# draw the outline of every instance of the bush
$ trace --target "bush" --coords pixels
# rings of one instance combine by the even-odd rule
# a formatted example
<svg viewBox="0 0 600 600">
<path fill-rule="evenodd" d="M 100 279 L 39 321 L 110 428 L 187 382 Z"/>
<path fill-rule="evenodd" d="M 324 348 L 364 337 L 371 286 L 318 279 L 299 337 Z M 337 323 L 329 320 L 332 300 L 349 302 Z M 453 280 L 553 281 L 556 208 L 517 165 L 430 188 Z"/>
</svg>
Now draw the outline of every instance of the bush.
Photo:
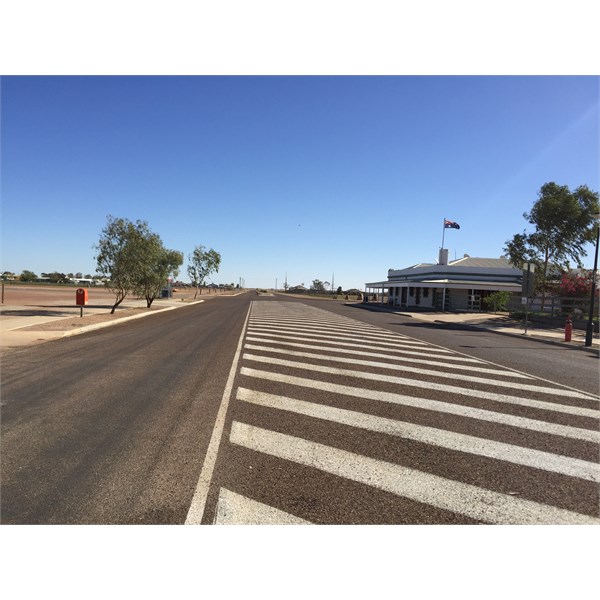
<svg viewBox="0 0 600 600">
<path fill-rule="evenodd" d="M 496 291 L 491 294 L 483 299 L 483 302 L 489 310 L 493 310 L 494 312 L 501 311 L 506 311 L 511 295 L 508 291 Z"/>
</svg>

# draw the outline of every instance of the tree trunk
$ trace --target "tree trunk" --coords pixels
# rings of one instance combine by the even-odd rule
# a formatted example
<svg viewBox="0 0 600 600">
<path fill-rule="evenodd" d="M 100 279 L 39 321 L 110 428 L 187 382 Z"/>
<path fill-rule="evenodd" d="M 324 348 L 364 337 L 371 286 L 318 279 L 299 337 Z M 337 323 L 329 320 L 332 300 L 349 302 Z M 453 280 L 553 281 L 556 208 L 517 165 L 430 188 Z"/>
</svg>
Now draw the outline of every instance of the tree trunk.
<svg viewBox="0 0 600 600">
<path fill-rule="evenodd" d="M 543 314 L 545 304 L 546 294 L 547 271 L 549 259 L 549 255 L 548 248 L 545 248 L 545 254 L 544 263 L 542 277 L 542 292 L 541 307 L 540 309 Z"/>
<path fill-rule="evenodd" d="M 121 296 L 123 297 L 118 297 L 114 305 L 113 306 L 110 314 L 114 314 L 117 307 L 121 304 L 125 297 L 126 296 Z"/>
<path fill-rule="evenodd" d="M 152 303 L 155 298 L 154 296 L 146 296 L 147 306 L 147 308 L 150 308 Z"/>
</svg>

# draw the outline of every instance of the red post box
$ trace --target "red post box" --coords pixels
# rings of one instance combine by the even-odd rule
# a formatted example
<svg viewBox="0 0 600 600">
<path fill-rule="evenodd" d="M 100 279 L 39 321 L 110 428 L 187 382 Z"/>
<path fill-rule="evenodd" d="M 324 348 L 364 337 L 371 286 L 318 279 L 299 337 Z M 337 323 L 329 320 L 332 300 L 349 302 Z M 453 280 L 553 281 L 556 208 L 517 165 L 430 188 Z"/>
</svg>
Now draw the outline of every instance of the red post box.
<svg viewBox="0 0 600 600">
<path fill-rule="evenodd" d="M 76 305 L 80 306 L 84 306 L 87 305 L 88 301 L 88 290 L 82 288 L 78 288 L 76 292 Z"/>
</svg>

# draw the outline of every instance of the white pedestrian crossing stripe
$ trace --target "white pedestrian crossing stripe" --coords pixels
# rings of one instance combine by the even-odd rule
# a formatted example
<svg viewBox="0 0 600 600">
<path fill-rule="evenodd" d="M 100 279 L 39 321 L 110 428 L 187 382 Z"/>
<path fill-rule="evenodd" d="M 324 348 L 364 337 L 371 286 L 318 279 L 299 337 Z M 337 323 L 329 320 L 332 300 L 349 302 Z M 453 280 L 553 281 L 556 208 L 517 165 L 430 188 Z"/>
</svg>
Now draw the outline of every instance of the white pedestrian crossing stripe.
<svg viewBox="0 0 600 600">
<path fill-rule="evenodd" d="M 310 522 L 285 512 L 231 491 L 226 488 L 221 488 L 218 500 L 214 523 L 222 525 L 285 525 L 310 524 Z"/>
<path fill-rule="evenodd" d="M 553 505 L 559 501 L 539 502 L 540 488 L 531 488 L 532 500 L 495 490 L 494 479 L 483 485 L 470 478 L 469 461 L 483 460 L 524 473 L 522 485 L 539 486 L 543 476 L 562 478 L 560 487 L 581 486 L 600 484 L 600 462 L 592 458 L 600 453 L 600 407 L 597 397 L 406 336 L 301 303 L 272 301 L 253 301 L 245 333 L 235 400 L 257 416 L 286 415 L 304 419 L 301 426 L 336 427 L 359 446 L 368 435 L 388 436 L 413 448 L 430 448 L 448 456 L 460 456 L 465 469 L 460 482 L 439 473 L 375 458 L 336 446 L 335 438 L 317 441 L 266 423 L 264 427 L 234 417 L 228 442 L 234 447 L 283 462 L 285 469 L 301 468 L 335 477 L 483 523 L 516 524 L 600 524 L 598 506 L 592 507 L 587 514 Z M 237 490 L 234 481 L 220 488 L 212 522 L 219 524 L 300 524 L 309 522 L 293 502 L 266 500 L 270 493 L 250 494 L 247 486 Z M 447 416 L 461 423 L 461 432 L 447 429 L 443 421 L 419 423 L 429 416 Z M 384 417 L 367 411 L 370 404 L 374 413 L 377 407 L 395 407 L 396 412 Z M 498 425 L 506 440 L 487 434 Z M 521 445 L 525 432 L 534 438 L 527 446 Z M 412 411 L 408 420 L 401 416 L 406 408 Z M 406 462 L 401 451 L 397 461 Z"/>
<path fill-rule="evenodd" d="M 564 425 L 473 407 L 399 394 L 319 381 L 305 378 L 242 367 L 240 374 L 264 380 L 283 383 L 292 386 L 296 386 L 354 397 L 368 399 L 465 417 L 492 423 L 502 424 L 525 429 L 574 439 L 600 443 L 600 431 L 587 429 Z"/>
<path fill-rule="evenodd" d="M 600 483 L 600 464 L 565 457 L 529 448 L 522 448 L 514 445 L 419 425 L 314 403 L 256 391 L 244 388 L 238 388 L 236 399 L 259 405 L 305 415 L 372 431 L 396 436 L 463 452 L 484 456 L 580 478 Z"/>
<path fill-rule="evenodd" d="M 445 360 L 444 365 L 451 368 L 468 370 L 472 370 L 472 366 L 448 362 L 449 360 L 469 363 L 473 364 L 485 364 L 478 360 L 461 357 L 440 357 L 435 361 L 424 359 L 409 358 L 399 355 L 390 355 L 389 350 L 387 353 L 375 352 L 370 352 L 354 348 L 350 349 L 339 347 L 329 348 L 319 345 L 290 342 L 267 337 L 249 335 L 245 338 L 247 342 L 267 342 L 281 346 L 310 349 L 315 349 L 323 351 L 334 351 L 339 354 L 349 354 L 355 356 L 366 356 L 380 358 L 393 359 L 398 361 L 432 365 L 439 367 L 441 360 Z M 488 372 L 496 374 L 532 379 L 532 377 L 524 374 L 503 371 L 496 369 L 477 368 L 478 372 Z M 280 336 L 285 340 L 287 340 L 286 336 Z"/>
<path fill-rule="evenodd" d="M 433 375 L 437 377 L 457 379 L 464 381 L 471 381 L 487 383 L 496 383 L 495 380 L 482 380 L 482 378 L 468 376 L 461 373 L 446 373 L 439 370 L 416 368 L 396 363 L 385 363 L 360 359 L 326 355 L 319 353 L 302 352 L 278 348 L 271 346 L 264 346 L 249 344 L 245 344 L 244 348 L 250 350 L 257 350 L 270 353 L 282 354 L 288 356 L 300 357 L 332 362 L 352 364 L 393 370 L 397 372 L 401 371 L 429 375 Z M 503 377 L 501 376 L 531 379 L 524 375 L 502 371 L 471 366 L 467 367 L 458 365 L 458 368 L 478 373 L 488 373 Z M 517 389 L 527 389 L 522 382 L 511 386 Z M 379 357 L 386 358 L 391 358 L 382 354 L 378 354 Z M 531 389 L 538 391 L 537 387 L 530 386 Z"/>
<path fill-rule="evenodd" d="M 289 327 L 285 326 L 249 326 L 249 332 L 272 332 L 281 334 L 285 333 L 289 335 L 298 333 L 303 336 L 311 338 L 328 339 L 343 340 L 357 343 L 368 342 L 370 345 L 375 343 L 380 346 L 395 348 L 401 347 L 414 349 L 426 347 L 421 343 L 417 343 L 400 339 L 396 341 L 390 341 L 390 337 L 380 338 L 366 334 L 357 334 L 323 333 L 322 330 L 318 333 L 313 329 Z"/>
<path fill-rule="evenodd" d="M 434 475 L 352 453 L 332 447 L 238 422 L 233 422 L 230 437 L 231 443 L 317 469 L 411 499 L 486 522 L 501 524 L 600 524 L 600 519 L 487 490 Z"/>
<path fill-rule="evenodd" d="M 582 407 L 558 404 L 552 402 L 540 401 L 521 397 L 454 386 L 400 377 L 347 369 L 328 367 L 295 361 L 290 361 L 245 353 L 242 358 L 249 361 L 285 366 L 295 369 L 310 370 L 316 372 L 342 376 L 383 382 L 422 388 L 485 399 L 557 412 L 596 418 L 600 416 L 598 409 L 590 409 Z M 566 389 L 563 393 L 568 396 L 586 398 L 585 396 Z M 549 393 L 547 388 L 541 387 L 537 390 L 543 393 Z M 507 382 L 492 382 L 497 386 L 505 386 Z"/>
</svg>

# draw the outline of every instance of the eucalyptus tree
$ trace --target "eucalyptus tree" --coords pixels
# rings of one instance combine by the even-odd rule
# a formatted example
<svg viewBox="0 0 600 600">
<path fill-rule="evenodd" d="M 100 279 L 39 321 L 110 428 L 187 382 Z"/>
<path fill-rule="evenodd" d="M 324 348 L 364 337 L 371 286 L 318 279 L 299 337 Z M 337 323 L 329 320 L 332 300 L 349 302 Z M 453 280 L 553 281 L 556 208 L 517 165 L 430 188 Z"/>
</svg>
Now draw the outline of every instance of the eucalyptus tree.
<svg viewBox="0 0 600 600">
<path fill-rule="evenodd" d="M 109 215 L 96 248 L 97 273 L 107 280 L 106 286 L 115 294 L 115 301 L 110 314 L 120 305 L 130 292 L 146 299 L 148 309 L 167 282 L 169 275 L 176 276 L 183 261 L 183 253 L 165 248 L 159 235 L 151 231 L 146 221 L 137 220 L 135 223 L 125 218 L 116 218 Z"/>
<path fill-rule="evenodd" d="M 585 184 L 572 191 L 566 186 L 561 186 L 552 181 L 541 186 L 537 199 L 530 212 L 523 213 L 523 217 L 535 228 L 533 232 L 524 231 L 506 242 L 504 249 L 505 254 L 516 267 L 522 268 L 525 263 L 530 262 L 536 265 L 537 277 L 542 293 L 542 308 L 544 303 L 548 279 L 552 272 L 568 270 L 572 259 L 580 269 L 583 265 L 581 259 L 587 255 L 585 245 L 594 241 L 594 216 L 599 210 L 599 194 L 590 190 Z"/>
<path fill-rule="evenodd" d="M 167 282 L 169 276 L 176 277 L 183 262 L 183 253 L 165 248 L 158 234 L 151 233 L 142 240 L 143 250 L 134 285 L 133 292 L 137 295 L 145 298 L 149 309 L 153 302 L 160 294 Z"/>
<path fill-rule="evenodd" d="M 213 273 L 217 273 L 221 263 L 221 255 L 212 248 L 207 250 L 203 245 L 197 245 L 189 256 L 189 263 L 187 269 L 188 275 L 192 284 L 196 289 L 194 299 L 196 299 L 200 287 L 204 282 L 207 277 Z"/>
</svg>

